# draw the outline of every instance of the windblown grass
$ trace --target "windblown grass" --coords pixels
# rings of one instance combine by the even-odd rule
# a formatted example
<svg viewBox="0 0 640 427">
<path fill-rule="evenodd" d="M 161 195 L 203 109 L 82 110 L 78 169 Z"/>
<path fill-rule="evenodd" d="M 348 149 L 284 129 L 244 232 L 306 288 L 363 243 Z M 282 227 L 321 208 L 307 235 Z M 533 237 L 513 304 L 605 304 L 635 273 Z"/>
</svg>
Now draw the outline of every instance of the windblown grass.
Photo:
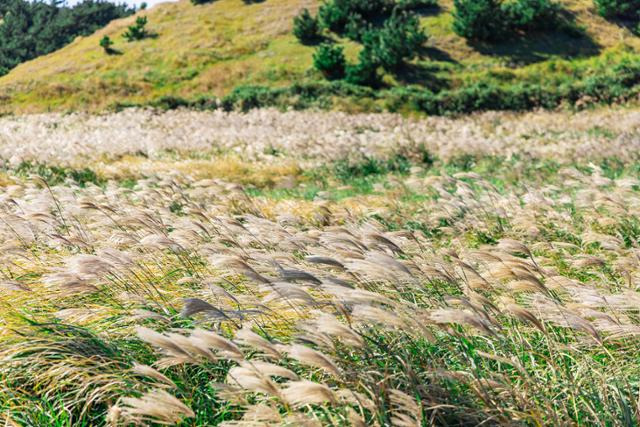
<svg viewBox="0 0 640 427">
<path fill-rule="evenodd" d="M 118 123 L 125 113 L 86 120 L 81 116 L 40 116 L 2 119 L 14 129 L 0 144 L 7 181 L 0 195 L 0 227 L 3 255 L 0 265 L 0 408 L 8 424 L 31 425 L 351 425 L 638 425 L 639 419 L 640 256 L 639 251 L 640 162 L 634 153 L 638 132 L 635 111 L 607 110 L 570 115 L 541 113 L 519 116 L 490 114 L 463 119 L 412 121 L 389 115 L 380 117 L 263 112 L 224 115 L 180 112 L 165 113 L 162 139 L 151 112 L 126 112 L 129 123 L 147 122 L 145 131 L 131 125 L 127 137 L 102 123 Z M 9 144 L 11 136 L 20 142 L 49 122 L 48 144 Z M 95 182 L 69 172 L 82 165 L 95 172 Z M 197 161 L 241 166 L 189 170 Z M 60 155 L 70 135 L 82 143 Z M 212 133 L 193 133 L 196 122 Z M 40 178 L 29 173 L 63 170 Z M 47 167 L 24 166 L 39 158 Z M 325 133 L 315 137 L 304 129 Z"/>
</svg>

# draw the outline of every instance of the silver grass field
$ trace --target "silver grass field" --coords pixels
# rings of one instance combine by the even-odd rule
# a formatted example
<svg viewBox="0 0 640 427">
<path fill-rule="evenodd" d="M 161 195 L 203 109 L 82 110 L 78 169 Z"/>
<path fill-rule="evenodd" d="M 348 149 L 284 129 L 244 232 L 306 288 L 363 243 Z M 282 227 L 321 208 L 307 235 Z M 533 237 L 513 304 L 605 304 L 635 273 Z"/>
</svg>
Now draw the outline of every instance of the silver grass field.
<svg viewBox="0 0 640 427">
<path fill-rule="evenodd" d="M 578 112 L 490 113 L 462 118 L 411 119 L 393 115 L 260 111 L 245 113 L 131 110 L 103 115 L 37 115 L 0 118 L 0 342 L 0 408 L 4 425 L 55 426 L 133 425 L 314 426 L 531 425 L 631 426 L 640 424 L 640 111 L 619 108 Z"/>
</svg>

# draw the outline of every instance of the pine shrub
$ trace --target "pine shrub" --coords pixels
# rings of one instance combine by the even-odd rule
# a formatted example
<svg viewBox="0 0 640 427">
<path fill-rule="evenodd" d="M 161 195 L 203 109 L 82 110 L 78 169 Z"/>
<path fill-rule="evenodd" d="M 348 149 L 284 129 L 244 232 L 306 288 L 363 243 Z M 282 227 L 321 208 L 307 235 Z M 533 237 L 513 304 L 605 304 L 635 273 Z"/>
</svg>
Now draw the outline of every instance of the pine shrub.
<svg viewBox="0 0 640 427">
<path fill-rule="evenodd" d="M 112 47 L 114 43 L 109 36 L 105 35 L 100 41 L 99 43 L 100 47 L 102 47 L 107 54 L 113 54 L 114 52 L 113 48 Z"/>
<path fill-rule="evenodd" d="M 146 27 L 148 20 L 146 16 L 142 17 L 137 17 L 134 25 L 128 27 L 127 31 L 122 35 L 128 42 L 132 42 L 141 40 L 151 36 Z"/>
<path fill-rule="evenodd" d="M 515 31 L 526 32 L 552 29 L 558 26 L 560 10 L 559 6 L 551 0 L 519 0 L 510 3 L 506 3 L 503 8 L 508 25 Z"/>
<path fill-rule="evenodd" d="M 344 50 L 342 46 L 334 45 L 327 43 L 322 43 L 316 50 L 313 56 L 313 61 L 314 67 L 324 75 L 326 79 L 333 80 L 341 79 L 345 76 L 346 60 L 344 54 Z"/>
<path fill-rule="evenodd" d="M 454 0 L 455 7 L 453 29 L 455 33 L 467 39 L 478 41 L 500 40 L 505 37 L 507 28 L 505 15 L 498 0 Z"/>
<path fill-rule="evenodd" d="M 312 17 L 308 9 L 305 8 L 299 15 L 294 18 L 293 25 L 293 33 L 300 42 L 304 44 L 312 44 L 316 42 L 320 39 L 320 31 L 317 18 Z"/>
<path fill-rule="evenodd" d="M 381 81 L 381 77 L 378 70 L 380 65 L 373 57 L 372 53 L 368 48 L 364 48 L 360 53 L 358 63 L 347 67 L 345 79 L 348 83 L 361 86 L 376 87 L 380 85 Z"/>
<path fill-rule="evenodd" d="M 401 65 L 415 57 L 427 39 L 427 35 L 420 27 L 420 23 L 418 17 L 414 14 L 394 11 L 391 17 L 386 20 L 382 28 L 368 31 L 365 36 L 363 42 L 366 48 L 370 50 L 376 63 L 383 67 L 387 71 L 392 72 L 397 70 Z"/>
</svg>

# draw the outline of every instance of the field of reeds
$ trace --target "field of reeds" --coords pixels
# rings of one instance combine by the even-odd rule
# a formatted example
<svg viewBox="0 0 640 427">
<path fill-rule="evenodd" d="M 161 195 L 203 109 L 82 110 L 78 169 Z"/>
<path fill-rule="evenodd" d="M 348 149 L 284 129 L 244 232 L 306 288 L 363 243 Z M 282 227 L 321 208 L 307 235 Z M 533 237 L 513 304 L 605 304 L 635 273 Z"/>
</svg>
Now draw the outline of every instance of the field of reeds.
<svg viewBox="0 0 640 427">
<path fill-rule="evenodd" d="M 490 113 L 462 118 L 409 119 L 398 116 L 258 110 L 248 113 L 128 110 L 108 115 L 37 115 L 0 118 L 0 414 L 4 425 L 55 426 L 140 425 L 308 426 L 535 425 L 631 426 L 640 424 L 640 111 L 617 108 L 582 112 Z"/>
</svg>

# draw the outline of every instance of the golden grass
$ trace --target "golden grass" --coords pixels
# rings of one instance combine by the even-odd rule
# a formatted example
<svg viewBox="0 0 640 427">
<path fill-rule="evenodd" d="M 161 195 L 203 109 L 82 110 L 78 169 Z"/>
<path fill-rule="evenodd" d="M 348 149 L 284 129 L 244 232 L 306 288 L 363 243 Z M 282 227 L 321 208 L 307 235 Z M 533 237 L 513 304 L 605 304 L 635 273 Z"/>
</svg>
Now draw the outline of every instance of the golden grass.
<svg viewBox="0 0 640 427">
<path fill-rule="evenodd" d="M 290 180 L 293 185 L 297 185 L 302 171 L 298 164 L 290 161 L 280 162 L 274 162 L 269 164 L 246 161 L 234 155 L 215 156 L 210 159 L 193 159 L 188 157 L 171 160 L 153 160 L 140 156 L 126 155 L 115 161 L 94 165 L 92 166 L 100 178 L 117 180 L 136 179 L 146 176 L 163 175 L 175 173 L 199 179 L 218 179 L 245 185 L 251 185 L 259 187 L 272 187 L 282 183 L 286 179 Z"/>
</svg>

